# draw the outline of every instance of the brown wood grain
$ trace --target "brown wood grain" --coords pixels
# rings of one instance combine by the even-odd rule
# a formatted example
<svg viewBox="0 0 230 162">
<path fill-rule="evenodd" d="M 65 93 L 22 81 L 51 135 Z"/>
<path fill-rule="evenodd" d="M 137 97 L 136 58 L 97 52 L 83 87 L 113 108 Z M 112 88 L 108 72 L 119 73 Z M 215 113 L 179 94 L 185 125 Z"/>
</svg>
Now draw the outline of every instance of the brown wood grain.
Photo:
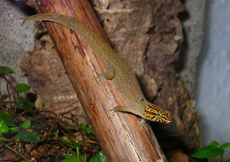
<svg viewBox="0 0 230 162">
<path fill-rule="evenodd" d="M 97 76 L 94 71 L 100 72 L 106 68 L 105 64 L 97 56 L 79 36 L 68 28 L 56 23 L 46 22 L 47 28 L 59 53 L 59 55 L 66 69 L 79 98 L 91 122 L 93 128 L 98 140 L 100 143 L 108 161 L 117 162 L 124 162 L 126 161 L 135 162 L 139 161 L 146 162 L 154 161 L 153 162 L 167 161 L 163 153 L 151 128 L 149 127 L 147 131 L 139 126 L 137 122 L 141 119 L 134 115 L 126 113 L 114 113 L 108 110 L 110 110 L 117 105 L 124 105 L 124 103 L 112 81 L 104 81 L 98 82 L 93 78 Z M 84 0 L 57 0 L 53 1 L 45 0 L 31 0 L 27 3 L 38 11 L 38 13 L 56 13 L 69 16 L 74 17 L 87 24 L 103 38 L 106 40 L 106 37 L 88 1 Z"/>
</svg>

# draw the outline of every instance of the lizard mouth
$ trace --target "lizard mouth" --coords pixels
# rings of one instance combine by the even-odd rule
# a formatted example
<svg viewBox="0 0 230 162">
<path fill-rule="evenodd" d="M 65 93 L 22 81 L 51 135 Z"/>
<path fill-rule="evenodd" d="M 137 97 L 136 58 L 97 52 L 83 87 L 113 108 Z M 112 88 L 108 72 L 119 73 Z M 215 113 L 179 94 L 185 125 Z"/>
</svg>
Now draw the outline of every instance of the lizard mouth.
<svg viewBox="0 0 230 162">
<path fill-rule="evenodd" d="M 169 120 L 163 120 L 163 123 L 166 124 L 171 124 L 172 123 L 172 119 L 167 119 Z"/>
</svg>

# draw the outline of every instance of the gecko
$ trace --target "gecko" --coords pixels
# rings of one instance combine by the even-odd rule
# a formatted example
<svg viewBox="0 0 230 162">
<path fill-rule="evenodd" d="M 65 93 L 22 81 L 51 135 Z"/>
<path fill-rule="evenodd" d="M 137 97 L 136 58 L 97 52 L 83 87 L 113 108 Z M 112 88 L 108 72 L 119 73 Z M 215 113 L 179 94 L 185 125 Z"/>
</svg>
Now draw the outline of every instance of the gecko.
<svg viewBox="0 0 230 162">
<path fill-rule="evenodd" d="M 142 118 L 141 125 L 144 126 L 144 120 L 150 120 L 148 121 L 158 122 L 166 124 L 171 124 L 172 120 L 170 117 L 171 113 L 169 111 L 165 110 L 158 106 L 147 101 L 143 94 L 135 75 L 131 69 L 125 61 L 95 32 L 89 27 L 85 24 L 78 20 L 64 15 L 46 13 L 48 14 L 39 14 L 23 18 L 23 24 L 29 20 L 33 20 L 48 21 L 57 23 L 65 26 L 71 29 L 77 33 L 87 44 L 93 51 L 97 55 L 107 64 L 107 72 L 98 73 L 96 72 L 99 77 L 101 76 L 106 79 L 113 81 L 119 93 L 125 102 L 125 106 L 118 105 L 111 109 L 115 112 L 117 111 L 122 112 L 126 112 L 134 114 Z"/>
</svg>

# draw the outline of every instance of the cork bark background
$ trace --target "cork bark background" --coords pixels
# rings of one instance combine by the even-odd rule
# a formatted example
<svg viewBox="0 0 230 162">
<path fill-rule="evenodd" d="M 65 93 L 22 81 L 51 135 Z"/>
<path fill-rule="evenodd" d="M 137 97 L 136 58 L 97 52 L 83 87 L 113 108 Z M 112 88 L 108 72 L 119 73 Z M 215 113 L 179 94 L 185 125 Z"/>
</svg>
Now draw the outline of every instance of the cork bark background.
<svg viewBox="0 0 230 162">
<path fill-rule="evenodd" d="M 182 26 L 177 14 L 183 11 L 183 6 L 180 1 L 138 1 L 98 1 L 91 2 L 96 13 L 112 46 L 118 53 L 122 55 L 134 71 L 148 100 L 171 111 L 173 118 L 173 123 L 170 127 L 157 123 L 153 123 L 153 127 L 164 150 L 174 150 L 179 149 L 186 153 L 191 153 L 194 149 L 198 147 L 198 142 L 194 139 L 195 133 L 193 115 L 186 102 L 187 94 L 183 89 L 177 73 L 175 71 L 175 66 L 179 56 L 181 45 L 183 41 Z M 37 106 L 43 101 L 45 104 L 46 108 L 53 109 L 59 108 L 61 112 L 70 110 L 74 108 L 78 107 L 77 111 L 75 110 L 71 113 L 77 113 L 81 121 L 87 121 L 87 118 L 85 117 L 70 81 L 49 37 L 44 29 L 39 24 L 38 28 L 39 30 L 35 42 L 35 49 L 27 55 L 23 56 L 20 61 L 20 66 L 23 72 L 28 76 L 28 80 L 34 90 L 37 94 L 38 98 L 36 102 Z M 61 109 L 73 103 L 77 103 L 68 109 Z"/>
</svg>

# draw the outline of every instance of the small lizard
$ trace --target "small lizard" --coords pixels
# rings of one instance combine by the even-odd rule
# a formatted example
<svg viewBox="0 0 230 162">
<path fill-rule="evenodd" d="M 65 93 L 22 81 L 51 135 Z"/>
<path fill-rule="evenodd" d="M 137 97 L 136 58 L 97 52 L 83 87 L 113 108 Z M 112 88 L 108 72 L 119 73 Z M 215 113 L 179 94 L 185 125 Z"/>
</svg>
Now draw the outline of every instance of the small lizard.
<svg viewBox="0 0 230 162">
<path fill-rule="evenodd" d="M 169 124 L 173 123 L 170 117 L 170 111 L 164 110 L 158 106 L 151 103 L 146 100 L 143 94 L 136 78 L 130 67 L 125 62 L 108 44 L 106 44 L 104 40 L 85 24 L 78 20 L 67 16 L 56 14 L 38 14 L 36 15 L 24 18 L 23 25 L 26 21 L 33 20 L 39 20 L 55 22 L 63 25 L 73 30 L 81 36 L 81 37 L 88 45 L 108 66 L 108 71 L 98 74 L 98 76 L 103 76 L 105 79 L 113 81 L 123 99 L 126 105 L 127 106 L 121 106 L 119 105 L 113 108 L 114 111 L 129 112 L 151 121 Z M 144 123 L 142 119 L 141 125 L 143 126 Z"/>
</svg>

